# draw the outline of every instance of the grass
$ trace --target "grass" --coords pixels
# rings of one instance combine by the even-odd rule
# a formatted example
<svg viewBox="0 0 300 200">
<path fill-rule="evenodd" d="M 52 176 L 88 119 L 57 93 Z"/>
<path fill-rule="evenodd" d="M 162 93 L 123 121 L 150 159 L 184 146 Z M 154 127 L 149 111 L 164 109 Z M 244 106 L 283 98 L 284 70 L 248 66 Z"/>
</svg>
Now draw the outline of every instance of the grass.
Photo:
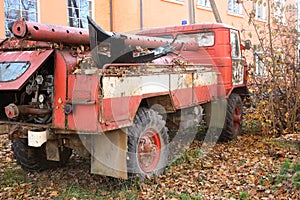
<svg viewBox="0 0 300 200">
<path fill-rule="evenodd" d="M 83 186 L 77 183 L 73 184 L 68 187 L 60 194 L 54 199 L 58 200 L 62 200 L 75 198 L 76 199 L 91 199 L 95 200 L 110 199 L 110 198 L 115 199 L 123 199 L 132 200 L 137 199 L 137 189 L 133 183 L 128 183 L 128 181 L 124 181 L 124 183 L 120 185 L 115 188 L 112 188 L 111 185 L 101 184 L 96 188 L 91 190 L 89 187 Z"/>
<path fill-rule="evenodd" d="M 300 189 L 300 159 L 298 159 L 298 162 L 294 164 L 291 163 L 293 162 L 289 159 L 285 159 L 285 161 L 283 165 L 281 167 L 280 172 L 276 179 L 276 184 L 279 184 L 285 181 L 289 181 L 289 180 L 294 184 L 297 189 Z"/>
<path fill-rule="evenodd" d="M 29 181 L 25 171 L 20 168 L 8 168 L 10 169 L 6 169 L 5 172 L 0 174 L 0 184 L 1 186 L 6 185 L 12 185 L 20 183 L 28 182 Z"/>
</svg>

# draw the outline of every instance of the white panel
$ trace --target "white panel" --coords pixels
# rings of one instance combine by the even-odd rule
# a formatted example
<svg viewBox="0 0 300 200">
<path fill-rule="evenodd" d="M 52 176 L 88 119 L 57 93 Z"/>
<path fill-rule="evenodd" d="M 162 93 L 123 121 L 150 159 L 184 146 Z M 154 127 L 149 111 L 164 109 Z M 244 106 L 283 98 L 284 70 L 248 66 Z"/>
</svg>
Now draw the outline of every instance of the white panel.
<svg viewBox="0 0 300 200">
<path fill-rule="evenodd" d="M 134 76 L 135 77 L 130 76 L 132 77 L 104 77 L 103 80 L 104 99 L 105 98 L 119 97 L 126 96 L 137 96 L 142 94 L 142 79 L 143 78 Z"/>
<path fill-rule="evenodd" d="M 47 131 L 28 131 L 28 146 L 35 147 L 40 147 L 47 141 L 48 135 Z"/>
<path fill-rule="evenodd" d="M 217 84 L 217 73 L 215 72 L 202 72 L 200 73 L 195 73 L 194 76 L 194 86 L 199 87 L 197 86 L 201 86 L 212 85 Z"/>
<path fill-rule="evenodd" d="M 169 90 L 169 76 L 168 74 L 166 75 L 156 75 L 142 76 L 142 93 L 144 94 L 157 93 L 164 92 L 168 92 Z"/>
</svg>

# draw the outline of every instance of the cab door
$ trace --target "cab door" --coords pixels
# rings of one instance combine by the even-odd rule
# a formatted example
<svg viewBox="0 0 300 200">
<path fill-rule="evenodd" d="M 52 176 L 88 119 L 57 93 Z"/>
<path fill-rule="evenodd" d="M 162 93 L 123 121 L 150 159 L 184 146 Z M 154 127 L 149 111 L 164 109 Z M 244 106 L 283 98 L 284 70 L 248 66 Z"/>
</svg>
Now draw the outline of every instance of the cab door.
<svg viewBox="0 0 300 200">
<path fill-rule="evenodd" d="M 240 45 L 240 40 L 239 33 L 237 30 L 231 29 L 230 32 L 230 40 L 231 48 L 232 66 L 232 86 L 244 84 L 243 83 L 244 79 L 244 58 L 242 58 L 241 50 Z"/>
</svg>

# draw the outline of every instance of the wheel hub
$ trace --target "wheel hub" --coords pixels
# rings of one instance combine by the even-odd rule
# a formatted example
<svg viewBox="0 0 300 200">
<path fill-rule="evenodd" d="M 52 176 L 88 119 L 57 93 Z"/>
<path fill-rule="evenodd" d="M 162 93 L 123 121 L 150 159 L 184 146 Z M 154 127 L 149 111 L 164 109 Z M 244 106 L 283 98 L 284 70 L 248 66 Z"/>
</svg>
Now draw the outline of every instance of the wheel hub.
<svg viewBox="0 0 300 200">
<path fill-rule="evenodd" d="M 144 171 L 147 172 L 153 171 L 157 165 L 159 161 L 160 155 L 161 145 L 160 138 L 157 132 L 153 130 L 146 130 L 141 136 L 138 145 L 138 159 L 140 168 Z"/>
<path fill-rule="evenodd" d="M 240 106 L 236 106 L 234 112 L 234 131 L 237 132 L 242 122 L 242 118 L 241 111 L 239 107 Z"/>
</svg>

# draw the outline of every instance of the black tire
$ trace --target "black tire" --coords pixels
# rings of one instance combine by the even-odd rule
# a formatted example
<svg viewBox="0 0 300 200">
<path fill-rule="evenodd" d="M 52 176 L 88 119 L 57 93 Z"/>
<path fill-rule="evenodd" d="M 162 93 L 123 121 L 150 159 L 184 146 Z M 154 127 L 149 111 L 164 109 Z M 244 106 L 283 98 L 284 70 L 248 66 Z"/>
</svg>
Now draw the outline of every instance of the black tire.
<svg viewBox="0 0 300 200">
<path fill-rule="evenodd" d="M 242 121 L 242 115 L 243 111 L 242 100 L 239 94 L 233 93 L 229 96 L 229 97 L 227 101 L 227 106 L 225 122 L 224 127 L 221 134 L 221 140 L 224 141 L 228 141 L 233 139 L 241 133 Z"/>
<path fill-rule="evenodd" d="M 159 114 L 155 111 L 151 109 L 143 108 L 139 108 L 139 109 L 134 120 L 134 124 L 128 129 L 128 156 L 127 165 L 129 177 L 133 177 L 139 175 L 143 179 L 146 177 L 150 177 L 163 174 L 168 163 L 168 130 L 166 127 L 166 123 Z M 149 166 L 145 162 L 145 158 L 148 156 Z M 145 152 L 147 148 L 149 151 L 149 146 L 151 146 L 151 152 Z M 160 149 L 159 153 L 156 153 L 158 149 Z M 141 155 L 144 154 L 145 156 Z"/>
<path fill-rule="evenodd" d="M 44 144 L 40 147 L 32 147 L 28 146 L 28 140 L 26 139 L 19 139 L 17 140 L 13 140 L 12 143 L 12 149 L 14 153 L 14 156 L 17 162 L 17 164 L 21 165 L 22 168 L 28 171 L 42 171 L 48 169 L 60 167 L 66 164 L 68 161 L 73 151 L 69 148 L 64 148 L 63 151 L 60 151 L 60 161 L 51 161 L 47 160 L 45 144 Z"/>
</svg>

